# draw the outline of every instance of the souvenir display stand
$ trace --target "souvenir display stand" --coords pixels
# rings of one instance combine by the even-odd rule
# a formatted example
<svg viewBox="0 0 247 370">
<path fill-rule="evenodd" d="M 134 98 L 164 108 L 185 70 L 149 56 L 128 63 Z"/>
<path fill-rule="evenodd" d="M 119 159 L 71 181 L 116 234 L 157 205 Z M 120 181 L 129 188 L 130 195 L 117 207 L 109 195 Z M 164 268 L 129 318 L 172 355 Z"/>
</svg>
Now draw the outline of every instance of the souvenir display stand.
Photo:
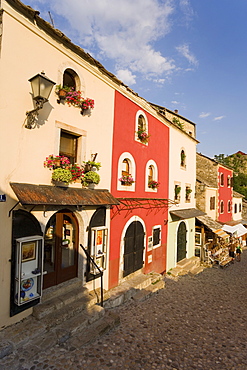
<svg viewBox="0 0 247 370">
<path fill-rule="evenodd" d="M 107 239 L 107 232 L 108 232 L 107 228 L 97 227 L 91 229 L 92 234 L 91 237 L 91 255 L 94 261 L 101 271 L 105 270 L 106 268 L 106 259 Z M 94 274 L 98 273 L 98 272 L 93 264 L 91 264 L 91 273 Z"/>
<path fill-rule="evenodd" d="M 42 293 L 43 269 L 43 236 L 30 236 L 16 239 L 16 258 L 15 281 L 15 303 L 19 306 L 41 297 Z"/>
</svg>

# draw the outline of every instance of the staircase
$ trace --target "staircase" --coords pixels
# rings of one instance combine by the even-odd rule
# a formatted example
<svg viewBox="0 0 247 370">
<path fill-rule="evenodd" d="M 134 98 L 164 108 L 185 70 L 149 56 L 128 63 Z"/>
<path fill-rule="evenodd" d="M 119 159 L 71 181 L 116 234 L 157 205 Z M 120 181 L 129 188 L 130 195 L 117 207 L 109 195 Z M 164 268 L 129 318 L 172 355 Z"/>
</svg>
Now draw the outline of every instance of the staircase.
<svg viewBox="0 0 247 370">
<path fill-rule="evenodd" d="M 33 307 L 33 314 L 19 323 L 9 326 L 0 332 L 0 368 L 11 368 L 11 361 L 14 361 L 15 354 L 19 349 L 24 350 L 30 350 L 30 345 L 32 349 L 32 355 L 35 359 L 35 354 L 42 352 L 55 345 L 64 346 L 71 348 L 78 348 L 91 342 L 120 323 L 120 317 L 110 309 L 116 307 L 132 299 L 139 301 L 147 299 L 150 295 L 165 287 L 163 277 L 159 274 L 151 273 L 146 275 L 142 274 L 135 275 L 130 277 L 119 286 L 108 291 L 104 291 L 104 307 L 99 306 L 100 298 L 100 289 L 90 291 L 82 285 L 81 281 L 77 278 L 61 284 L 59 286 L 46 289 L 42 297 L 42 303 Z"/>
<path fill-rule="evenodd" d="M 186 258 L 178 262 L 176 266 L 173 269 L 169 270 L 167 274 L 172 276 L 175 277 L 188 274 L 188 273 L 195 274 L 195 275 L 201 273 L 204 269 L 205 267 L 201 265 L 200 260 L 200 258 L 194 256 L 188 259 Z"/>
</svg>

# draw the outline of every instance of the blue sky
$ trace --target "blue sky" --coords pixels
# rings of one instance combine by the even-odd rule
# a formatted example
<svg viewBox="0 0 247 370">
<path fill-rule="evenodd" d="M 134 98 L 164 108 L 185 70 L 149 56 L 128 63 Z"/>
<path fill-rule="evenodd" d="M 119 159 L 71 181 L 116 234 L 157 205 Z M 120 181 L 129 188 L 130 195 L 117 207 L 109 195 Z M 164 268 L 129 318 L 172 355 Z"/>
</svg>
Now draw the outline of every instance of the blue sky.
<svg viewBox="0 0 247 370">
<path fill-rule="evenodd" d="M 247 153 L 247 120 L 244 108 L 247 104 L 247 24 L 246 20 L 247 10 L 247 0 L 82 0 L 24 0 L 25 4 L 39 10 L 42 17 L 50 22 L 49 11 L 56 27 L 66 34 L 75 43 L 82 47 L 141 96 L 147 100 L 172 110 L 177 109 L 181 115 L 197 124 L 198 151 L 210 157 L 220 153 L 231 154 L 239 150 Z"/>
</svg>

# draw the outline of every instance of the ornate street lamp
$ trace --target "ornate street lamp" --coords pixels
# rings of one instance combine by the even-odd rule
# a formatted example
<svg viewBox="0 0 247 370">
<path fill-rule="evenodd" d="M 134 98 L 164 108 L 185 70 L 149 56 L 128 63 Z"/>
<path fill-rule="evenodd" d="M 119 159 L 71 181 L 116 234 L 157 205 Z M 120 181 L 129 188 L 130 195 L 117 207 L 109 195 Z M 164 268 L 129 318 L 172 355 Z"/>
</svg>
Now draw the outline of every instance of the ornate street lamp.
<svg viewBox="0 0 247 370">
<path fill-rule="evenodd" d="M 30 111 L 26 112 L 27 118 L 27 122 L 25 126 L 26 128 L 30 129 L 35 127 L 39 112 L 38 111 L 43 108 L 44 103 L 47 102 L 53 87 L 56 83 L 50 80 L 50 79 L 46 77 L 44 72 L 41 72 L 41 74 L 38 74 L 28 80 L 31 84 L 32 89 L 33 97 L 36 103 L 36 108 Z"/>
</svg>

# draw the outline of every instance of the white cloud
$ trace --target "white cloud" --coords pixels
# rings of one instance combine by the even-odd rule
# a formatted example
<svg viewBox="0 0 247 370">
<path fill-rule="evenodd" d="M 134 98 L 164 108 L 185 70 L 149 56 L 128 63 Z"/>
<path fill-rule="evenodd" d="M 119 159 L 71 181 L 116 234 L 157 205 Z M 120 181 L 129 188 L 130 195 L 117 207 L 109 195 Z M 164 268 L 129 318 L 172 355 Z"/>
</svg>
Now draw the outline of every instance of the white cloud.
<svg viewBox="0 0 247 370">
<path fill-rule="evenodd" d="M 181 103 L 177 101 L 171 101 L 172 104 L 177 105 Z"/>
<path fill-rule="evenodd" d="M 207 112 L 202 112 L 201 114 L 200 112 L 199 118 L 205 118 L 211 115 L 212 114 L 208 112 L 206 113 Z"/>
<path fill-rule="evenodd" d="M 116 74 L 117 78 L 118 78 L 126 84 L 128 85 L 132 85 L 136 83 L 136 76 L 132 74 L 130 70 L 124 69 L 126 70 L 121 69 L 123 70 L 118 70 Z"/>
<path fill-rule="evenodd" d="M 191 21 L 191 20 L 194 16 L 194 12 L 190 4 L 190 1 L 188 0 L 180 0 L 180 7 L 185 16 L 186 20 L 187 23 Z"/>
<path fill-rule="evenodd" d="M 177 47 L 176 48 L 177 51 L 184 57 L 189 61 L 189 63 L 195 66 L 199 65 L 198 64 L 198 61 L 195 56 L 191 53 L 189 49 L 189 45 L 188 44 L 184 44 Z"/>
<path fill-rule="evenodd" d="M 83 0 L 75 0 L 71 1 L 65 0 L 29 0 L 32 6 L 39 4 L 40 9 L 45 9 L 50 10 L 55 20 L 55 26 L 61 29 L 60 25 L 62 19 L 65 21 L 63 27 L 63 32 L 75 42 L 79 44 L 102 61 L 105 59 L 112 59 L 115 64 L 115 71 L 120 71 L 129 70 L 132 76 L 136 73 L 142 74 L 147 78 L 154 80 L 163 79 L 176 69 L 174 61 L 169 56 L 168 51 L 166 55 L 155 49 L 154 42 L 168 34 L 171 30 L 172 21 L 171 17 L 175 9 L 175 0 Z M 135 79 L 131 77 L 132 83 L 135 83 Z"/>
<path fill-rule="evenodd" d="M 226 117 L 224 116 L 217 116 L 219 117 L 215 117 L 214 120 L 214 121 L 221 120 Z"/>
</svg>

